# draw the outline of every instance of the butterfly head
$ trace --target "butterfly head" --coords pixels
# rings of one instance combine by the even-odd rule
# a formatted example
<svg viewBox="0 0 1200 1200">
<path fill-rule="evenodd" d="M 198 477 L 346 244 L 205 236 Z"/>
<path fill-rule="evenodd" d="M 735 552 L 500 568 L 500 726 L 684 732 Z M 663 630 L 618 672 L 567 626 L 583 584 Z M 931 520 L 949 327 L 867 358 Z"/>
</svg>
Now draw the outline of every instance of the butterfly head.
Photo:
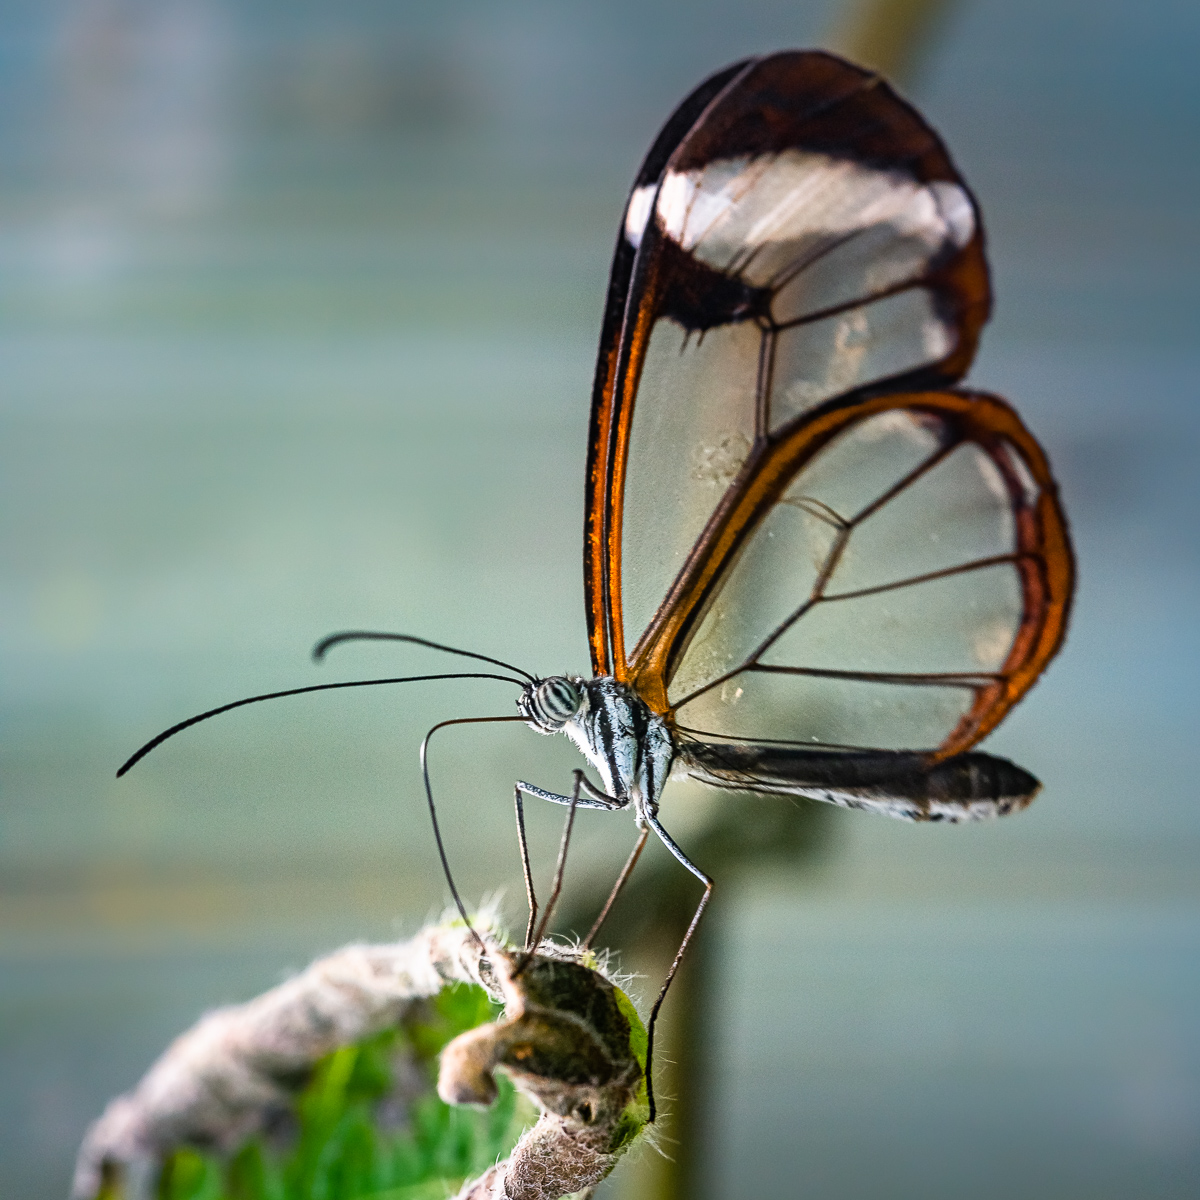
<svg viewBox="0 0 1200 1200">
<path fill-rule="evenodd" d="M 541 680 L 527 686 L 517 701 L 518 712 L 533 728 L 540 732 L 550 734 L 562 731 L 567 722 L 577 714 L 583 702 L 582 680 L 561 676 Z"/>
</svg>

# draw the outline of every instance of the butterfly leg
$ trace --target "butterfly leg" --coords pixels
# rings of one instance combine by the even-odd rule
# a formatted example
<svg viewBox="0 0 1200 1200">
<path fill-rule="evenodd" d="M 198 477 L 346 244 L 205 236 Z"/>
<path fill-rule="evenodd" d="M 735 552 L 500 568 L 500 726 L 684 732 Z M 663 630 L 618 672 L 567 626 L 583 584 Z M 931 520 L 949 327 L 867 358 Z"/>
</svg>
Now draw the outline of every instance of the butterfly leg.
<svg viewBox="0 0 1200 1200">
<path fill-rule="evenodd" d="M 551 893 L 536 932 L 531 939 L 527 936 L 527 943 L 524 955 L 514 973 L 514 978 L 519 977 L 532 957 L 534 950 L 542 941 L 561 891 L 565 862 L 578 803 L 583 773 L 577 769 L 574 773 L 574 786 L 568 814 L 563 831 L 553 881 Z M 530 877 L 527 873 L 527 883 L 530 888 L 531 906 L 532 911 L 532 885 Z M 530 928 L 534 925 L 531 910 Z M 526 868 L 528 872 L 528 860 L 526 856 Z"/>
<path fill-rule="evenodd" d="M 655 1027 L 662 1003 L 709 901 L 713 888 L 713 881 L 699 867 L 692 863 L 655 817 L 647 813 L 645 819 L 674 857 L 704 885 L 704 892 L 676 954 L 651 1011 L 647 1025 L 647 1040 L 646 1078 L 649 1109 L 649 1123 L 655 1121 L 656 1111 L 652 1080 L 652 1070 Z"/>
<path fill-rule="evenodd" d="M 518 838 L 529 908 L 525 945 L 527 951 L 540 941 L 534 934 L 538 910 L 530 863 L 523 813 L 523 794 L 570 806 L 574 809 L 580 807 L 611 811 L 625 807 L 629 801 L 622 802 L 610 797 L 592 785 L 581 771 L 576 771 L 576 785 L 570 797 L 550 792 L 520 780 L 515 786 L 514 793 Z M 586 791 L 593 799 L 580 799 L 580 791 Z"/>
<path fill-rule="evenodd" d="M 524 945 L 524 950 L 529 950 L 533 944 L 532 938 L 537 917 L 538 909 L 532 875 L 523 812 L 522 787 L 518 784 L 514 789 L 516 820 L 523 873 L 528 903 L 528 919 Z"/>
<path fill-rule="evenodd" d="M 650 830 L 648 826 L 642 826 L 636 843 L 618 877 L 602 909 L 591 929 L 581 944 L 581 949 L 589 949 L 608 915 L 613 905 L 637 863 L 648 838 Z"/>
<path fill-rule="evenodd" d="M 592 799 L 581 799 L 552 792 L 519 780 L 515 786 L 521 793 L 555 803 L 567 806 L 574 804 L 578 807 L 608 811 L 613 811 L 625 808 L 628 804 L 628 800 L 608 796 L 589 782 L 582 772 L 575 772 L 582 777 L 578 790 Z"/>
</svg>

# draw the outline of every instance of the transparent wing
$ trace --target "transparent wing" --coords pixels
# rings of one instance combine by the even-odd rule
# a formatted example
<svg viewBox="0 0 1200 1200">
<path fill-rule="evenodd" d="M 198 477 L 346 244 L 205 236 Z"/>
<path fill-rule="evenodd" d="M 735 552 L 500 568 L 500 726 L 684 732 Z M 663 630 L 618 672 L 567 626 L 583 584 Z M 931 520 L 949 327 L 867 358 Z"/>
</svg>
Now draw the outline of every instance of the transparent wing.
<svg viewBox="0 0 1200 1200">
<path fill-rule="evenodd" d="M 731 487 L 636 654 L 631 670 L 642 693 L 658 697 L 681 731 L 695 736 L 828 747 L 888 749 L 930 748 L 941 758 L 965 751 L 994 726 L 1038 676 L 1063 639 L 1074 575 L 1065 522 L 1045 455 L 1008 405 L 993 397 L 959 391 L 884 395 L 815 416 L 752 455 L 738 483 Z"/>
<path fill-rule="evenodd" d="M 722 505 L 740 489 L 766 450 L 817 411 L 850 403 L 874 391 L 946 386 L 960 378 L 970 361 L 990 303 L 981 227 L 973 201 L 935 133 L 879 79 L 826 54 L 789 52 L 739 66 L 689 109 L 669 122 L 631 193 L 616 261 L 594 398 L 589 469 L 587 581 L 594 667 L 628 680 L 644 668 L 673 593 Z M 657 684 L 648 700 L 667 704 Z"/>
</svg>

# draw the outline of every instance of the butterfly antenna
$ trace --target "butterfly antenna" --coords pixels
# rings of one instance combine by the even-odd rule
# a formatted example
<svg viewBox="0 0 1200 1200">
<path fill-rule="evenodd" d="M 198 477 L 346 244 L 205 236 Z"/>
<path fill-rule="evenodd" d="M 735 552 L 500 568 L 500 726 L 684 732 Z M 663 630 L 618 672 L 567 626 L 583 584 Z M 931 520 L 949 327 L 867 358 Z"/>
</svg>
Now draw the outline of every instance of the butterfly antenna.
<svg viewBox="0 0 1200 1200">
<path fill-rule="evenodd" d="M 522 716 L 514 715 L 489 717 L 452 719 L 438 723 L 430 729 L 423 739 L 420 749 L 420 759 L 428 807 L 438 852 L 444 875 L 461 918 L 473 937 L 482 953 L 486 953 L 486 945 L 472 923 L 452 875 L 436 812 L 429 771 L 427 750 L 431 737 L 439 730 L 450 726 L 470 724 L 525 721 Z"/>
<path fill-rule="evenodd" d="M 506 682 L 524 688 L 523 680 L 487 673 L 444 673 L 429 675 L 342 682 L 320 685 L 314 685 L 253 696 L 220 706 L 189 718 L 165 730 L 146 743 L 124 762 L 117 772 L 118 779 L 159 745 L 184 730 L 208 719 L 249 704 L 312 692 L 348 688 L 455 679 L 491 679 Z"/>
<path fill-rule="evenodd" d="M 312 656 L 315 661 L 321 661 L 329 649 L 344 642 L 369 640 L 376 641 L 396 641 L 417 645 L 452 654 L 479 660 L 523 675 L 531 683 L 538 683 L 537 677 L 517 666 L 489 656 L 439 643 L 411 635 L 371 631 L 346 631 L 330 635 L 320 640 L 313 649 Z"/>
</svg>

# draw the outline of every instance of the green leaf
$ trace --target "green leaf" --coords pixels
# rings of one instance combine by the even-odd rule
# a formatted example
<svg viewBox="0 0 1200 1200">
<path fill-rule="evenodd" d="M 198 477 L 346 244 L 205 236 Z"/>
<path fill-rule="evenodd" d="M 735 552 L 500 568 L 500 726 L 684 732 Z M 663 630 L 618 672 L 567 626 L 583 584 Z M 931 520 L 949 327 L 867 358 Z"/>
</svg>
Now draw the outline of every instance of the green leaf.
<svg viewBox="0 0 1200 1200">
<path fill-rule="evenodd" d="M 435 1089 L 437 1055 L 458 1034 L 496 1019 L 500 1009 L 479 986 L 461 984 L 446 988 L 401 1029 L 388 1030 L 356 1044 L 341 1047 L 318 1062 L 293 1107 L 297 1126 L 294 1139 L 282 1150 L 255 1136 L 227 1162 L 189 1148 L 175 1150 L 164 1167 L 158 1200 L 440 1200 L 508 1154 L 536 1113 L 531 1103 L 518 1096 L 508 1079 L 498 1076 L 499 1096 L 486 1110 L 452 1108 L 439 1101 Z M 380 1118 L 380 1102 L 386 1100 L 406 1116 L 399 1129 L 389 1130 Z M 390 1095 L 398 1077 L 405 1086 L 423 1082 L 414 1095 Z M 408 1068 L 397 1071 L 407 1058 Z"/>
</svg>

